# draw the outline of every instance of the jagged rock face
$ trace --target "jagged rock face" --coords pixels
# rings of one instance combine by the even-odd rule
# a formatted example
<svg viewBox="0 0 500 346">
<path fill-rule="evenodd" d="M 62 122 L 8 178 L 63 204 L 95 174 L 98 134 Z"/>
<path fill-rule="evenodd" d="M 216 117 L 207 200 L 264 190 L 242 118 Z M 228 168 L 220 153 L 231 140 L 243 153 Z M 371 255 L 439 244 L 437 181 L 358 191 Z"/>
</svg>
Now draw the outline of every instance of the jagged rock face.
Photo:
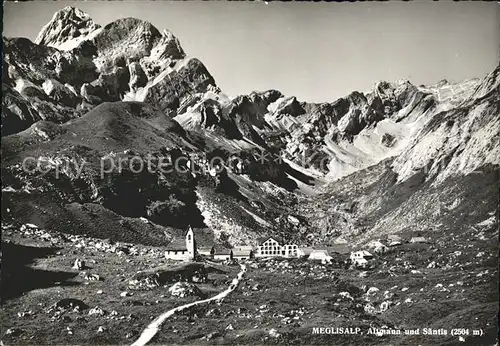
<svg viewBox="0 0 500 346">
<path fill-rule="evenodd" d="M 156 45 L 151 52 L 150 58 L 153 60 L 164 60 L 169 58 L 175 60 L 181 59 L 186 56 L 181 46 L 179 41 L 172 33 L 167 30 L 164 30 L 160 39 Z"/>
<path fill-rule="evenodd" d="M 53 20 L 42 30 L 37 42 L 48 45 L 62 44 L 66 35 L 68 40 L 72 39 L 67 33 L 82 29 L 79 44 L 69 52 L 63 52 L 47 47 L 26 43 L 43 61 L 28 72 L 14 65 L 8 69 L 17 81 L 20 75 L 34 85 L 25 89 L 29 100 L 34 100 L 40 93 L 36 86 L 41 86 L 47 80 L 56 81 L 76 92 L 74 98 L 69 99 L 53 92 L 48 96 L 51 103 L 40 115 L 42 119 L 64 121 L 81 114 L 102 102 L 125 100 L 135 100 L 151 103 L 178 120 L 188 129 L 211 132 L 226 139 L 239 141 L 246 139 L 266 149 L 282 151 L 284 156 L 303 166 L 304 158 L 316 152 L 322 155 L 313 159 L 314 166 L 334 178 L 373 163 L 385 155 L 370 159 L 373 153 L 362 150 L 368 157 L 364 160 L 338 155 L 337 150 L 355 151 L 352 156 L 356 155 L 360 148 L 346 149 L 372 127 L 386 119 L 403 123 L 410 116 L 433 107 L 432 96 L 407 82 L 393 84 L 384 82 L 377 84 L 371 93 L 365 94 L 355 92 L 332 103 L 314 104 L 299 101 L 294 97 L 286 97 L 277 91 L 256 92 L 238 97 L 230 101 L 218 91 L 214 79 L 199 60 L 186 57 L 177 39 L 168 30 L 162 33 L 149 23 L 138 19 L 130 18 L 119 19 L 102 28 L 96 27 L 88 15 L 78 10 L 67 8 L 54 16 Z M 83 61 L 88 63 L 93 75 L 75 82 L 70 78 L 74 61 Z M 48 54 L 57 66 L 56 73 L 43 68 Z M 76 99 L 77 103 L 72 112 L 65 109 L 56 117 L 53 110 L 73 104 Z M 380 152 L 388 147 L 379 139 Z M 13 61 L 20 61 L 15 53 L 11 53 Z M 240 147 L 242 143 L 231 143 L 230 146 Z M 16 45 L 14 51 L 26 51 Z M 58 33 L 56 28 L 63 28 L 64 33 Z M 43 78 L 31 75 L 40 72 Z M 394 152 L 399 149 L 397 145 L 391 147 Z M 401 138 L 395 137 L 395 143 L 401 142 Z"/>
<path fill-rule="evenodd" d="M 118 101 L 124 99 L 142 101 L 146 99 L 164 109 L 175 109 L 187 97 L 198 92 L 205 92 L 209 86 L 215 87 L 215 82 L 202 63 L 195 59 L 185 59 L 185 54 L 176 37 L 166 30 L 162 33 L 149 23 L 133 18 L 120 19 L 109 24 L 103 28 L 93 22 L 89 15 L 78 9 L 67 7 L 55 14 L 51 21 L 44 27 L 34 43 L 24 38 L 4 39 L 4 62 L 8 72 L 4 75 L 3 82 L 7 93 L 11 90 L 16 91 L 24 97 L 33 110 L 26 115 L 17 115 L 17 110 L 5 116 L 3 128 L 5 134 L 22 130 L 38 119 L 63 122 L 81 115 L 85 111 L 103 102 Z M 4 108 L 13 107 L 4 100 Z M 15 94 L 10 100 L 16 99 Z M 129 92 L 133 93 L 131 98 Z"/>
<path fill-rule="evenodd" d="M 1 103 L 5 109 L 12 109 L 2 121 L 2 134 L 8 134 L 25 129 L 35 121 L 42 119 L 57 122 L 64 122 L 79 115 L 75 109 L 81 100 L 78 92 L 83 84 L 92 81 L 98 77 L 95 66 L 91 60 L 87 58 L 77 57 L 68 52 L 63 52 L 53 48 L 37 45 L 26 39 L 4 39 L 4 62 L 7 67 L 7 73 L 3 79 L 4 96 Z M 30 109 L 22 114 L 12 108 L 13 99 L 18 107 Z"/>
<path fill-rule="evenodd" d="M 111 72 L 100 74 L 98 79 L 95 80 L 90 83 L 85 83 L 81 88 L 80 92 L 82 97 L 91 104 L 97 105 L 103 102 L 110 102 L 118 100 L 129 90 L 129 85 L 130 75 L 129 70 L 123 67 L 115 67 Z"/>
<path fill-rule="evenodd" d="M 20 78 L 28 80 L 37 85 L 50 78 L 56 79 L 63 83 L 68 83 L 78 88 L 83 83 L 92 81 L 98 76 L 95 65 L 90 59 L 76 56 L 69 52 L 60 51 L 54 48 L 35 44 L 29 40 L 24 38 L 18 38 L 10 39 L 6 38 L 4 41 L 4 60 L 9 66 L 9 78 L 14 81 Z"/>
<path fill-rule="evenodd" d="M 57 102 L 69 107 L 74 107 L 78 104 L 79 98 L 77 93 L 72 87 L 62 84 L 56 80 L 52 79 L 48 79 L 42 85 L 43 89 L 48 96 Z"/>
<path fill-rule="evenodd" d="M 226 112 L 229 117 L 234 117 L 239 116 L 247 123 L 260 129 L 269 127 L 264 118 L 264 117 L 268 111 L 267 108 L 270 104 L 284 96 L 281 93 L 275 90 L 271 90 L 263 93 L 258 93 L 254 92 L 249 95 L 244 95 L 236 97 L 226 108 Z"/>
<path fill-rule="evenodd" d="M 278 118 L 279 118 L 286 115 L 294 117 L 296 117 L 305 113 L 305 112 L 302 106 L 297 100 L 295 97 L 291 97 L 280 103 L 275 113 Z"/>
<path fill-rule="evenodd" d="M 129 86 L 130 90 L 136 90 L 137 88 L 144 87 L 147 83 L 148 79 L 145 73 L 139 63 L 135 62 L 129 64 L 129 71 L 130 77 Z"/>
<path fill-rule="evenodd" d="M 397 180 L 402 181 L 407 179 L 413 175 L 415 171 L 425 170 L 429 178 L 437 178 L 436 182 L 443 182 L 448 176 L 465 175 L 473 173 L 481 167 L 488 164 L 498 164 L 500 153 L 500 120 L 498 116 L 500 112 L 500 82 L 499 69 L 498 67 L 479 83 L 470 97 L 457 107 L 436 115 L 426 124 L 394 162 L 394 169 L 399 175 Z"/>
<path fill-rule="evenodd" d="M 177 109 L 186 98 L 197 93 L 204 92 L 210 86 L 215 86 L 215 82 L 213 78 L 202 63 L 197 59 L 192 58 L 178 68 L 169 73 L 167 76 L 151 86 L 147 89 L 144 101 L 150 103 L 157 105 L 160 109 L 168 111 Z"/>
<path fill-rule="evenodd" d="M 387 157 L 397 155 L 405 144 L 414 128 L 422 126 L 424 121 L 443 109 L 432 90 L 417 87 L 406 81 L 392 84 L 384 82 L 378 83 L 371 92 L 366 94 L 355 92 L 332 103 L 312 104 L 298 101 L 295 97 L 286 97 L 276 91 L 270 91 L 239 96 L 228 102 L 219 102 L 219 106 L 211 106 L 212 109 L 223 109 L 221 120 L 209 124 L 208 130 L 215 133 L 226 134 L 226 138 L 233 139 L 246 138 L 267 149 L 282 151 L 282 155 L 304 167 L 313 167 L 333 178 L 337 178 L 356 170 L 373 164 Z M 203 94 L 191 99 L 178 109 L 176 119 L 187 128 L 203 131 L 208 131 L 206 126 L 196 127 L 203 122 L 203 114 L 192 110 L 200 109 L 204 99 Z M 228 128 L 237 129 L 238 136 L 229 137 Z M 387 137 L 392 139 L 387 143 Z"/>
<path fill-rule="evenodd" d="M 18 132 L 28 127 L 35 122 L 41 119 L 38 113 L 27 100 L 16 91 L 5 84 L 2 84 L 2 135 L 7 135 Z"/>
<path fill-rule="evenodd" d="M 105 26 L 103 29 L 92 41 L 97 50 L 97 56 L 95 60 L 100 71 L 105 71 L 116 66 L 125 66 L 127 60 L 132 61 L 137 61 L 150 54 L 155 42 L 159 40 L 161 36 L 160 32 L 153 26 L 149 23 L 133 18 L 123 18 L 115 21 Z"/>
<path fill-rule="evenodd" d="M 216 125 L 222 128 L 225 126 L 221 123 L 225 120 L 222 117 L 222 111 L 219 104 L 215 100 L 207 99 L 197 105 L 197 106 L 193 111 L 200 115 L 197 117 L 192 117 L 193 122 L 191 124 L 190 128 L 195 128 L 200 127 L 206 129 L 210 128 Z"/>
<path fill-rule="evenodd" d="M 328 241 L 328 232 L 332 230 L 340 232 L 344 239 L 360 244 L 372 239 L 385 236 L 388 232 L 408 234 L 418 231 L 426 232 L 436 239 L 447 236 L 449 241 L 458 234 L 470 234 L 470 229 L 493 232 L 495 226 L 494 215 L 498 215 L 498 173 L 500 161 L 500 121 L 498 115 L 500 111 L 499 67 L 481 80 L 467 81 L 458 86 L 443 82 L 439 86 L 423 87 L 412 96 L 407 106 L 394 115 L 399 120 L 402 114 L 420 124 L 408 139 L 398 155 L 351 174 L 325 187 L 325 193 L 319 199 L 304 207 L 301 213 L 310 215 L 313 220 L 313 226 L 318 229 L 317 239 L 321 242 Z M 382 138 L 384 145 L 397 146 L 400 139 L 386 132 Z M 355 207 L 345 210 L 339 206 L 348 202 Z M 444 96 L 434 93 L 444 87 Z M 432 98 L 431 106 L 424 101 Z M 420 114 L 420 121 L 415 114 Z M 489 224 L 484 220 L 492 220 Z"/>
<path fill-rule="evenodd" d="M 141 67 L 146 73 L 149 78 L 153 78 L 166 69 L 173 66 L 178 61 L 183 59 L 185 55 L 177 38 L 166 30 L 162 34 L 154 26 L 148 22 L 133 18 L 124 18 L 115 21 L 107 25 L 89 41 L 89 44 L 86 50 L 95 52 L 95 56 L 94 60 L 100 71 L 104 72 L 117 66 L 123 67 L 132 63 L 139 63 Z"/>
<path fill-rule="evenodd" d="M 148 22 L 133 18 L 120 19 L 101 28 L 91 20 L 89 15 L 79 10 L 68 7 L 55 14 L 51 22 L 44 27 L 34 44 L 25 39 L 7 39 L 4 44 L 5 60 L 8 72 L 4 79 L 6 93 L 16 90 L 18 94 L 4 100 L 4 109 L 13 109 L 4 118 L 4 124 L 13 121 L 16 125 L 3 124 L 10 134 L 38 119 L 63 122 L 80 115 L 103 102 L 123 100 L 135 100 L 150 103 L 176 119 L 187 129 L 204 133 L 208 131 L 223 141 L 226 148 L 241 147 L 241 140 L 245 139 L 266 149 L 281 152 L 283 156 L 304 167 L 312 167 L 334 179 L 368 166 L 388 157 L 398 155 L 409 142 L 419 140 L 414 135 L 432 118 L 440 112 L 456 108 L 460 103 L 473 96 L 486 95 L 494 84 L 494 76 L 481 83 L 476 80 L 454 85 L 445 81 L 431 86 L 416 86 L 407 81 L 400 81 L 396 83 L 378 82 L 369 93 L 354 92 L 331 103 L 313 104 L 299 101 L 294 97 L 286 97 L 277 91 L 255 92 L 229 100 L 218 90 L 213 78 L 202 63 L 197 59 L 187 58 L 176 37 L 166 30 L 162 33 Z M 69 51 L 62 51 L 52 48 L 62 46 L 71 41 L 74 47 Z M 22 116 L 17 113 L 28 106 L 28 116 Z M 17 111 L 12 103 L 19 104 Z"/>
</svg>

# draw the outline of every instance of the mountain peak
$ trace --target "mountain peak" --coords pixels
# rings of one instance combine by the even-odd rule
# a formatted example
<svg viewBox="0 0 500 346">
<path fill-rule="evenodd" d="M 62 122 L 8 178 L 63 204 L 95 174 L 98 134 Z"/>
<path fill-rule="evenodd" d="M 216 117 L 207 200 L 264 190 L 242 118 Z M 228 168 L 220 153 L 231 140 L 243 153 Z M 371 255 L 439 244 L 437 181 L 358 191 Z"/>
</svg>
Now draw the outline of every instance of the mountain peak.
<svg viewBox="0 0 500 346">
<path fill-rule="evenodd" d="M 56 12 L 55 15 L 58 16 L 62 17 L 67 16 L 73 16 L 82 19 L 90 18 L 89 14 L 82 10 L 78 8 L 70 6 L 67 6 L 63 8 L 63 9 Z"/>
<path fill-rule="evenodd" d="M 100 28 L 100 25 L 96 24 L 91 18 L 89 14 L 77 8 L 69 6 L 67 6 L 56 12 L 52 18 L 41 30 L 35 41 L 35 43 L 42 45 L 49 46 L 63 50 L 69 50 L 78 46 L 78 44 Z"/>
</svg>

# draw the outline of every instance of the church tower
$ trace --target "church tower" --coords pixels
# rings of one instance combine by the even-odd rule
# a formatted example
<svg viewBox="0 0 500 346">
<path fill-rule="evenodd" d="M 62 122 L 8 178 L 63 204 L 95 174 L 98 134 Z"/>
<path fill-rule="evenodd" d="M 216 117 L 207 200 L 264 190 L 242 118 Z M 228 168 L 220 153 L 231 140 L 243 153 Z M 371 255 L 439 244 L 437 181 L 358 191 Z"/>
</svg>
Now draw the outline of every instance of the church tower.
<svg viewBox="0 0 500 346">
<path fill-rule="evenodd" d="M 186 235 L 186 248 L 188 253 L 187 255 L 187 259 L 190 260 L 194 260 L 195 258 L 197 246 L 196 247 L 196 242 L 194 233 L 190 225 Z"/>
</svg>

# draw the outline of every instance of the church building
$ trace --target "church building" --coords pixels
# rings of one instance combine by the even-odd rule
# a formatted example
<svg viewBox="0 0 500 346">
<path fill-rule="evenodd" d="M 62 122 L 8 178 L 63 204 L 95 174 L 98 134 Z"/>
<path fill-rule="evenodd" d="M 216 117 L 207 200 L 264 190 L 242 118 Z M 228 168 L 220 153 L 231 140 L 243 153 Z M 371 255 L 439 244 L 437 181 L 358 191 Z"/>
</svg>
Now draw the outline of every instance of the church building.
<svg viewBox="0 0 500 346">
<path fill-rule="evenodd" d="M 173 260 L 184 261 L 193 261 L 197 254 L 197 247 L 194 232 L 190 226 L 185 237 L 185 241 L 172 241 L 167 247 L 165 251 L 165 258 Z"/>
</svg>

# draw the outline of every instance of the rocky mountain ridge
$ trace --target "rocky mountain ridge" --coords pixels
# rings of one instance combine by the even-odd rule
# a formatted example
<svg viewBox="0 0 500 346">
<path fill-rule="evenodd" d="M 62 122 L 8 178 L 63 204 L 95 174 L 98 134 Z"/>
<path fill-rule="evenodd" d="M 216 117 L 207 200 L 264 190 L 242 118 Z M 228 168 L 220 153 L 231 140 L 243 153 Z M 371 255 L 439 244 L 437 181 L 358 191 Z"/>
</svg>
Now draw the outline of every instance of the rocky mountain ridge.
<svg viewBox="0 0 500 346">
<path fill-rule="evenodd" d="M 4 65 L 2 111 L 2 138 L 4 195 L 9 202 L 9 217 L 80 233 L 100 234 L 89 221 L 98 209 L 102 215 L 113 215 L 112 220 L 129 217 L 147 217 L 175 235 L 189 222 L 204 230 L 208 225 L 214 232 L 216 241 L 229 244 L 252 243 L 262 234 L 280 233 L 301 243 L 332 243 L 340 234 L 355 238 L 381 227 L 369 219 L 379 218 L 385 229 L 400 229 L 395 218 L 383 222 L 385 215 L 396 215 L 408 207 L 404 201 L 412 195 L 457 181 L 472 174 L 495 174 L 499 163 L 499 67 L 484 78 L 452 84 L 445 81 L 429 86 L 417 86 L 408 81 L 378 82 L 369 93 L 355 91 L 333 102 L 319 103 L 302 102 L 273 89 L 230 98 L 222 92 L 205 66 L 197 59 L 186 55 L 177 38 L 168 31 L 161 32 L 148 22 L 133 18 L 122 18 L 102 27 L 81 10 L 67 7 L 56 13 L 34 42 L 23 38 L 4 39 Z M 218 176 L 207 174 L 180 175 L 144 174 L 134 175 L 131 168 L 101 180 L 98 163 L 102 158 L 117 155 L 145 157 L 149 155 L 221 156 L 226 159 L 236 156 L 244 159 L 244 165 L 237 170 L 227 164 Z M 44 176 L 22 172 L 21 164 L 26 156 L 41 158 L 52 170 Z M 64 171 L 65 180 L 53 178 L 59 163 L 90 162 L 82 177 L 76 177 L 71 169 Z M 355 191 L 366 191 L 365 196 L 343 190 L 342 185 L 356 181 Z M 344 211 L 343 202 L 363 205 L 363 211 Z M 69 229 L 64 220 L 78 220 L 81 225 Z M 315 195 L 329 201 L 316 208 Z M 126 196 L 133 196 L 134 203 L 126 203 Z M 488 207 L 480 217 L 495 211 Z M 390 191 L 405 198 L 391 198 Z M 387 198 L 391 201 L 390 208 L 383 207 Z M 314 212 L 324 212 L 324 217 L 315 217 Z M 289 222 L 289 214 L 300 222 Z M 380 202 L 371 204 L 367 196 Z M 146 234 L 142 242 L 152 241 Z"/>
</svg>

